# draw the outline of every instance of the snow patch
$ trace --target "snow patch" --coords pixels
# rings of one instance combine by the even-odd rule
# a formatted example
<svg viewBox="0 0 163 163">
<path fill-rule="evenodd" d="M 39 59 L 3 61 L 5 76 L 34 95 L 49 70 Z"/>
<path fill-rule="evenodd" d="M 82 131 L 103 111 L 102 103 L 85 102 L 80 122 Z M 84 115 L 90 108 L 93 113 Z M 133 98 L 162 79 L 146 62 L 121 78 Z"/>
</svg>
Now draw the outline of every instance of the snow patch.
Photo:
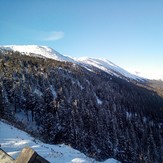
<svg viewBox="0 0 163 163">
<path fill-rule="evenodd" d="M 98 104 L 101 105 L 102 105 L 103 102 L 102 101 L 99 97 L 95 94 L 96 99 Z"/>
<path fill-rule="evenodd" d="M 133 114 L 127 111 L 126 112 L 126 116 L 129 120 L 130 119 L 132 115 Z"/>
<path fill-rule="evenodd" d="M 40 98 L 43 94 L 40 90 L 36 89 L 35 89 L 33 93 L 39 96 Z"/>
<path fill-rule="evenodd" d="M 78 80 L 77 83 L 78 87 L 79 86 L 82 91 L 84 88 Z"/>
<path fill-rule="evenodd" d="M 72 160 L 71 163 L 86 163 L 84 159 L 78 158 L 76 158 Z"/>
<path fill-rule="evenodd" d="M 57 94 L 52 85 L 50 85 L 50 89 L 54 99 L 55 98 L 57 97 Z"/>
</svg>

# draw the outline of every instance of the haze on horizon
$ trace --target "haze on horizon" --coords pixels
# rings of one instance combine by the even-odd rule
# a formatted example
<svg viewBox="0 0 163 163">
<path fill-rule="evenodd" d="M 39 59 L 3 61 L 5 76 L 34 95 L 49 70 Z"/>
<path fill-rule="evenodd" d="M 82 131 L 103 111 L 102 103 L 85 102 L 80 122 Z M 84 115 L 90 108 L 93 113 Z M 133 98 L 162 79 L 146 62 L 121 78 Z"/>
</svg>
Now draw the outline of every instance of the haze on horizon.
<svg viewBox="0 0 163 163">
<path fill-rule="evenodd" d="M 135 74 L 152 79 L 163 79 L 163 38 L 163 1 L 159 0 L 155 1 L 151 0 L 139 0 L 135 1 L 125 0 L 124 1 L 118 0 L 88 0 L 78 1 L 72 0 L 68 1 L 64 0 L 59 1 L 55 0 L 50 0 L 46 1 L 42 0 L 38 0 L 32 1 L 33 0 L 24 1 L 18 0 L 14 1 L 8 0 L 2 0 L 0 7 L 0 23 L 1 27 L 0 32 L 1 37 L 0 41 L 0 45 L 25 45 L 29 44 L 44 45 L 51 47 L 64 55 L 68 55 L 77 58 L 87 56 L 95 58 L 105 58 L 113 62 L 117 65 Z"/>
</svg>

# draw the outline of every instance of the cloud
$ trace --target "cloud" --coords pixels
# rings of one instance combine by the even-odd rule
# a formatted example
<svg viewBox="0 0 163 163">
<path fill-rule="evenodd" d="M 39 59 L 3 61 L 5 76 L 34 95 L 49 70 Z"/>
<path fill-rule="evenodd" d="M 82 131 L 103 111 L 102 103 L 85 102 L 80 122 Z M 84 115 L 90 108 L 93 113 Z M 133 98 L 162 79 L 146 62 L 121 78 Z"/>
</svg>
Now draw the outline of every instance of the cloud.
<svg viewBox="0 0 163 163">
<path fill-rule="evenodd" d="M 49 32 L 45 33 L 45 35 L 43 39 L 45 41 L 53 41 L 62 39 L 64 36 L 64 32 L 60 31 L 51 31 L 53 32 Z"/>
</svg>

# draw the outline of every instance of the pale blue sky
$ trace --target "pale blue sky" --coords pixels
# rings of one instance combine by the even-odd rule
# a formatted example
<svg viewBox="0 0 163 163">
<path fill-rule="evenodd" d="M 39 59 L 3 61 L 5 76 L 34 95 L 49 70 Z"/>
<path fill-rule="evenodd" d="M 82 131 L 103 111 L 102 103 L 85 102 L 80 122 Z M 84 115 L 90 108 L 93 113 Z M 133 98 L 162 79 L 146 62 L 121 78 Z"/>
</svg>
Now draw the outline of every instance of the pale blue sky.
<svg viewBox="0 0 163 163">
<path fill-rule="evenodd" d="M 23 0 L 0 0 L 0 45 L 17 44 L 34 44 L 50 46 L 62 54 L 74 57 L 82 57 L 86 56 L 100 58 L 106 58 L 118 65 L 132 72 L 137 71 L 142 73 L 142 75 L 149 73 L 152 77 L 163 78 L 163 0 Z"/>
</svg>

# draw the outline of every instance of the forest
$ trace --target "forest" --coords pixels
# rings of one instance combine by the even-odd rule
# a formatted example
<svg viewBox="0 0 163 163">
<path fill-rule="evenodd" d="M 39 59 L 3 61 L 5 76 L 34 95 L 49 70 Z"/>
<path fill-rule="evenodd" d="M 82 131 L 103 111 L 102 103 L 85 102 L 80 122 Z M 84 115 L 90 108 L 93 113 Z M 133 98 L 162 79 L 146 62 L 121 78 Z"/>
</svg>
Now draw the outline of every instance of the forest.
<svg viewBox="0 0 163 163">
<path fill-rule="evenodd" d="M 151 163 L 158 162 L 163 162 L 163 97 L 152 89 L 147 89 L 147 86 L 141 86 L 109 74 L 96 68 L 92 68 L 92 71 L 73 63 L 67 62 L 62 62 L 45 58 L 23 55 L 18 52 L 6 51 L 0 51 L 0 118 L 4 119 L 34 136 L 47 143 L 55 144 L 64 143 L 71 146 L 76 149 L 97 160 L 102 161 L 110 157 L 126 163 L 143 162 Z"/>
</svg>

